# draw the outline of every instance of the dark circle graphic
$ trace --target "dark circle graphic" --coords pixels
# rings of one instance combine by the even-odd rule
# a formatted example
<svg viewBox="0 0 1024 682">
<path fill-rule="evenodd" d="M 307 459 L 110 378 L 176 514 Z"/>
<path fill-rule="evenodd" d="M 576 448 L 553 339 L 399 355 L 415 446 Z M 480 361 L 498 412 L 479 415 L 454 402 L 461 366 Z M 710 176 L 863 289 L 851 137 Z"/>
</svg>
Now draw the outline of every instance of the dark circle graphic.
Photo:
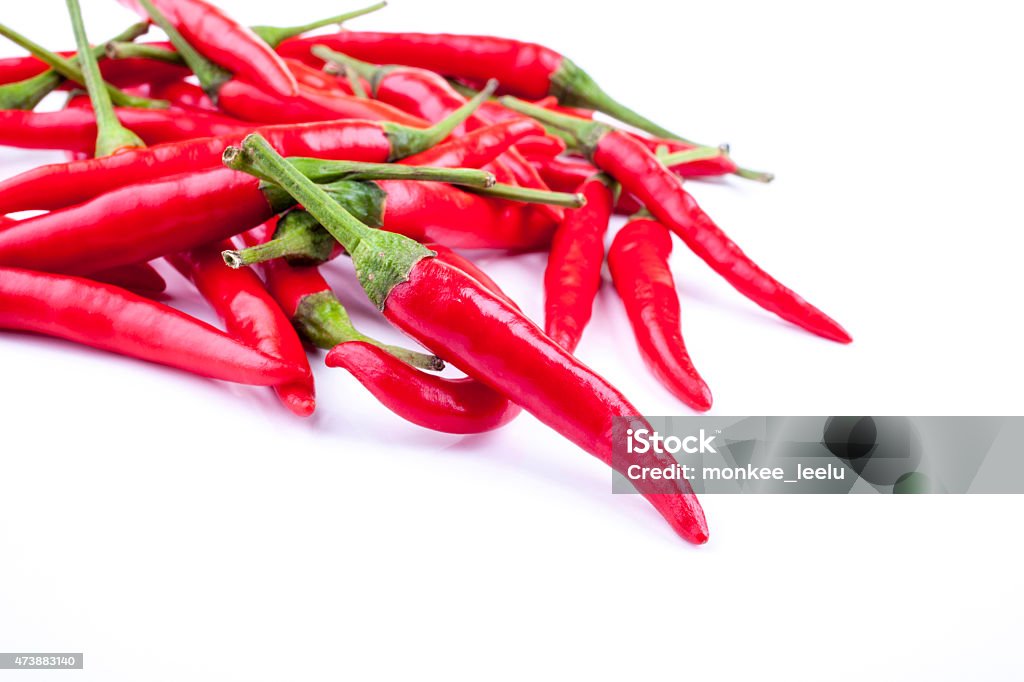
<svg viewBox="0 0 1024 682">
<path fill-rule="evenodd" d="M 877 445 L 877 428 L 873 417 L 854 416 L 828 417 L 824 427 L 823 442 L 830 452 L 842 459 L 852 460 L 867 456 Z"/>
</svg>

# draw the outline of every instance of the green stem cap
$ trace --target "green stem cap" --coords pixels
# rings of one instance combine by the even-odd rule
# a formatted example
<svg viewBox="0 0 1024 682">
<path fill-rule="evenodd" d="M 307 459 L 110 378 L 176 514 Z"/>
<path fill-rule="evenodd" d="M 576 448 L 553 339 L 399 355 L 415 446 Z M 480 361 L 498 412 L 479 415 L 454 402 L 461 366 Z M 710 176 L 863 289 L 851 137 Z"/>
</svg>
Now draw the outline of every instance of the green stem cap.
<svg viewBox="0 0 1024 682">
<path fill-rule="evenodd" d="M 483 90 L 456 110 L 440 121 L 425 129 L 414 128 L 386 121 L 382 125 L 391 144 L 390 162 L 417 154 L 431 148 L 445 139 L 462 123 L 474 113 L 484 101 L 488 99 L 498 87 L 498 82 L 493 79 L 488 82 Z"/>
<path fill-rule="evenodd" d="M 441 371 L 444 367 L 444 362 L 435 356 L 383 343 L 364 334 L 355 328 L 347 311 L 334 294 L 328 290 L 307 296 L 301 300 L 293 320 L 300 332 L 316 346 L 325 349 L 330 349 L 339 344 L 351 341 L 363 341 L 379 347 L 411 365 L 429 371 Z"/>
<path fill-rule="evenodd" d="M 375 230 L 360 222 L 319 187 L 283 158 L 257 133 L 246 137 L 241 147 L 229 147 L 224 153 L 224 163 L 229 167 L 272 181 L 289 194 L 320 222 L 342 245 L 352 258 L 360 284 L 370 299 L 379 309 L 383 310 L 388 296 L 394 287 L 406 281 L 415 265 L 424 258 L 433 257 L 437 254 L 409 238 L 393 233 Z"/>
</svg>

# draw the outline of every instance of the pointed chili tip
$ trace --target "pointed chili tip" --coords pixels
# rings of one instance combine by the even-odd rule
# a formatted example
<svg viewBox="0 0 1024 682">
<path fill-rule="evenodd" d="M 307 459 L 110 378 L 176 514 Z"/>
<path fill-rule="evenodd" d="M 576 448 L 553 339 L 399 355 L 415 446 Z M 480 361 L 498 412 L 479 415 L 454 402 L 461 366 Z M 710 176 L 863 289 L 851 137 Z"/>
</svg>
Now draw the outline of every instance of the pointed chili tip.
<svg viewBox="0 0 1024 682">
<path fill-rule="evenodd" d="M 691 394 L 687 403 L 695 410 L 699 412 L 706 412 L 712 407 L 713 401 L 712 393 L 706 383 L 702 382 L 696 392 Z"/>
<path fill-rule="evenodd" d="M 291 412 L 300 417 L 306 418 L 312 415 L 315 411 L 316 405 L 316 401 L 314 397 L 306 391 L 296 391 L 292 392 L 282 392 L 282 400 L 284 404 Z"/>
</svg>

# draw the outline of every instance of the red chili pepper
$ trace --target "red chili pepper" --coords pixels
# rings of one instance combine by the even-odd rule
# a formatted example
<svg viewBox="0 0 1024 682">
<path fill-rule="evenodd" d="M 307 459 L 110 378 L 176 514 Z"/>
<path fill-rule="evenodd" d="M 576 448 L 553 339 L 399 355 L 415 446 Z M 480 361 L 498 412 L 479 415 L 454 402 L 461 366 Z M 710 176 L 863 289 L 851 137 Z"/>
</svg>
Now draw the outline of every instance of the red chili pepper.
<svg viewBox="0 0 1024 682">
<path fill-rule="evenodd" d="M 156 85 L 151 89 L 152 97 L 170 102 L 172 106 L 184 109 L 213 113 L 220 113 L 220 109 L 206 93 L 200 87 L 185 80 L 179 80 Z"/>
<path fill-rule="evenodd" d="M 125 355 L 178 368 L 207 377 L 254 385 L 272 385 L 292 380 L 302 374 L 298 367 L 257 351 L 204 323 L 162 304 L 154 302 L 113 286 L 81 278 L 10 268 L 0 268 L 0 328 L 30 331 L 60 338 Z"/>
<path fill-rule="evenodd" d="M 187 172 L 196 172 L 220 165 L 221 155 L 225 147 L 239 142 L 244 133 L 234 132 L 227 135 L 186 140 L 103 158 L 42 166 L 0 182 L 0 214 L 26 210 L 51 210 L 78 204 L 123 186 Z M 257 129 L 284 155 L 356 161 L 384 162 L 403 158 L 431 148 L 448 134 L 458 116 L 425 130 L 408 128 L 389 122 L 337 121 L 262 127 Z M 91 140 L 95 131 L 76 133 L 77 140 Z M 0 124 L 0 137 L 4 134 L 5 127 Z M 80 149 L 83 142 L 77 142 L 75 148 Z"/>
<path fill-rule="evenodd" d="M 680 302 L 668 260 L 672 247 L 671 234 L 657 221 L 635 217 L 616 236 L 607 255 L 613 281 L 629 317 L 643 359 L 657 379 L 677 397 L 695 410 L 706 411 L 713 405 L 711 391 L 692 363 L 684 343 L 680 327 Z"/>
<path fill-rule="evenodd" d="M 96 136 L 95 117 L 91 109 L 73 108 L 52 112 L 39 112 L 15 110 L 0 110 L 0 145 L 33 149 L 46 149 L 93 152 Z M 252 131 L 252 127 L 218 115 L 166 110 L 117 108 L 118 119 L 150 145 L 202 137 L 209 137 L 228 134 L 240 136 Z"/>
<path fill-rule="evenodd" d="M 671 170 L 685 178 L 691 178 L 727 175 L 737 172 L 738 166 L 727 154 L 715 157 L 688 162 L 672 166 Z M 632 137 L 639 141 L 653 153 L 663 149 L 670 153 L 693 150 L 695 145 L 673 140 L 654 138 L 630 133 Z"/>
<path fill-rule="evenodd" d="M 542 45 L 490 36 L 408 33 L 361 32 L 344 31 L 331 35 L 292 39 L 281 44 L 277 50 L 283 55 L 309 61 L 311 48 L 319 44 L 362 60 L 380 64 L 402 64 L 476 82 L 495 77 L 500 83 L 503 91 L 526 99 L 537 100 L 553 94 L 564 105 L 579 106 L 604 112 L 626 123 L 666 138 L 678 137 L 613 99 L 584 71 L 566 57 Z"/>
<path fill-rule="evenodd" d="M 652 428 L 616 389 L 551 340 L 527 317 L 461 270 L 438 260 L 424 247 L 404 238 L 367 228 L 278 155 L 259 136 L 250 136 L 229 160 L 232 166 L 259 174 L 283 186 L 351 253 L 361 284 L 372 302 L 400 329 L 473 378 L 516 401 L 527 411 L 598 458 L 625 473 L 629 466 L 675 466 L 675 461 L 665 453 L 613 453 L 613 436 L 623 417 L 637 428 Z M 637 487 L 682 537 L 699 544 L 707 540 L 707 527 L 699 504 L 686 481 L 643 479 Z"/>
<path fill-rule="evenodd" d="M 364 342 L 347 342 L 334 347 L 325 358 L 327 366 L 344 368 L 375 396 L 380 403 L 396 414 L 417 425 L 437 431 L 459 434 L 480 433 L 496 429 L 510 422 L 521 412 L 521 408 L 504 396 L 472 378 L 448 379 L 418 370 L 396 358 L 386 351 Z"/>
<path fill-rule="evenodd" d="M 839 324 L 765 272 L 722 232 L 684 189 L 681 179 L 663 165 L 645 145 L 630 135 L 597 123 L 581 121 L 513 100 L 506 100 L 506 105 L 573 132 L 595 165 L 611 175 L 642 202 L 658 221 L 678 235 L 688 247 L 739 291 L 755 303 L 800 327 L 825 338 L 847 344 L 853 339 Z"/>
<path fill-rule="evenodd" d="M 545 302 L 545 333 L 559 345 L 570 352 L 574 351 L 591 316 L 593 304 L 600 286 L 602 265 L 604 260 L 604 238 L 614 206 L 614 190 L 609 186 L 613 182 L 605 176 L 598 175 L 583 183 L 580 189 L 588 201 L 584 207 L 566 213 L 566 217 L 556 231 L 553 238 L 544 278 Z"/>
<path fill-rule="evenodd" d="M 150 0 L 159 12 L 178 29 L 188 42 L 210 60 L 242 78 L 282 96 L 295 96 L 298 92 L 298 86 L 294 77 L 280 57 L 250 29 L 237 23 L 218 8 L 202 0 Z M 124 5 L 134 10 L 143 18 L 148 19 L 149 14 L 139 0 L 118 0 Z"/>
<path fill-rule="evenodd" d="M 188 69 L 182 66 L 148 59 L 132 58 L 105 60 L 99 64 L 104 80 L 113 85 L 123 88 L 145 84 L 179 80 L 189 75 Z M 49 66 L 35 57 L 29 55 L 0 59 L 0 85 L 26 80 L 49 70 Z M 78 54 L 72 50 L 56 53 L 65 58 L 73 58 Z M 60 89 L 74 89 L 78 84 L 64 82 Z"/>
<path fill-rule="evenodd" d="M 461 270 L 478 281 L 492 293 L 519 310 L 518 304 L 508 296 L 496 282 L 473 262 L 445 245 L 435 242 L 428 242 L 423 245 L 436 253 L 436 258 Z"/>
<path fill-rule="evenodd" d="M 230 335 L 269 356 L 277 358 L 302 369 L 304 374 L 295 381 L 276 385 L 274 389 L 282 403 L 297 416 L 309 417 L 315 409 L 315 394 L 313 378 L 304 348 L 289 320 L 255 274 L 251 270 L 229 268 L 222 260 L 219 252 L 232 246 L 230 242 L 220 242 L 168 257 L 173 266 L 193 283 L 223 321 Z"/>
</svg>

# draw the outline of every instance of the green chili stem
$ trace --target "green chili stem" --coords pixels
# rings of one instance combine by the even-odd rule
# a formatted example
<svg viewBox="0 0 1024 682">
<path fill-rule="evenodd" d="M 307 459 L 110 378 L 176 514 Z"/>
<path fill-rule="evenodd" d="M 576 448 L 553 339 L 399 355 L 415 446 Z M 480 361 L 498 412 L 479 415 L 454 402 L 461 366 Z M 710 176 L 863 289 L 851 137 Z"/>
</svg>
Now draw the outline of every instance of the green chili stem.
<svg viewBox="0 0 1024 682">
<path fill-rule="evenodd" d="M 302 173 L 317 183 L 335 182 L 341 180 L 358 181 L 381 180 L 400 180 L 441 182 L 481 188 L 489 188 L 495 184 L 495 177 L 489 172 L 477 169 L 455 168 L 443 168 L 420 166 L 407 166 L 385 163 L 369 163 L 346 161 L 332 161 L 313 158 L 290 157 L 288 161 Z"/>
<path fill-rule="evenodd" d="M 278 47 L 280 43 L 287 39 L 330 25 L 341 24 L 349 20 L 375 12 L 387 6 L 387 2 L 383 1 L 367 7 L 331 17 L 300 25 L 288 27 L 258 26 L 250 27 L 256 34 L 273 48 Z"/>
<path fill-rule="evenodd" d="M 491 197 L 511 200 L 526 203 L 544 204 L 569 208 L 582 208 L 586 203 L 585 197 L 579 193 L 574 194 L 533 189 L 498 183 L 489 188 L 482 189 L 478 188 L 468 189 L 474 193 Z"/>
<path fill-rule="evenodd" d="M 312 46 L 311 53 L 315 56 L 347 73 L 354 72 L 373 84 L 387 71 L 387 67 L 383 67 L 359 60 L 343 53 L 335 51 L 323 45 Z"/>
<path fill-rule="evenodd" d="M 78 0 L 66 0 L 66 4 L 73 28 L 81 68 L 96 120 L 97 132 L 95 151 L 96 157 L 105 157 L 123 150 L 145 148 L 145 144 L 140 137 L 122 125 L 115 114 L 109 93 L 101 76 L 96 57 L 89 43 Z"/>
<path fill-rule="evenodd" d="M 0 109 L 15 109 L 30 110 L 35 108 L 41 100 L 57 88 L 66 79 L 57 72 L 51 68 L 31 77 L 18 82 L 6 84 L 0 87 Z M 129 41 L 146 33 L 148 29 L 148 23 L 139 21 L 112 39 L 119 41 Z M 104 46 L 98 46 L 91 49 L 98 59 L 103 56 Z M 78 61 L 78 56 L 69 60 L 75 65 Z"/>
<path fill-rule="evenodd" d="M 201 54 L 188 42 L 171 22 L 148 0 L 137 0 L 150 17 L 164 32 L 188 68 L 193 71 L 205 93 L 215 102 L 220 88 L 223 84 L 231 79 L 233 75 Z"/>
<path fill-rule="evenodd" d="M 105 51 L 106 56 L 111 59 L 142 58 L 173 64 L 182 65 L 186 62 L 177 51 L 153 45 L 139 44 L 127 41 L 111 41 L 106 44 Z"/>
<path fill-rule="evenodd" d="M 389 160 L 393 161 L 413 155 L 429 149 L 447 138 L 455 129 L 475 112 L 483 102 L 487 100 L 498 87 L 498 82 L 493 79 L 488 82 L 483 90 L 456 110 L 440 121 L 425 129 L 419 129 L 388 122 L 382 123 L 391 143 L 391 152 Z"/>
<path fill-rule="evenodd" d="M 65 78 L 85 86 L 85 77 L 80 69 L 69 60 L 45 48 L 0 22 L 0 34 L 17 44 Z M 108 92 L 113 104 L 120 106 L 144 108 L 166 108 L 170 104 L 164 101 L 132 96 L 109 84 L 104 83 L 104 87 Z"/>
<path fill-rule="evenodd" d="M 681 164 L 714 158 L 727 155 L 723 149 L 715 147 L 695 147 L 695 148 L 670 154 L 658 152 L 657 156 L 666 167 L 670 167 Z"/>
</svg>

